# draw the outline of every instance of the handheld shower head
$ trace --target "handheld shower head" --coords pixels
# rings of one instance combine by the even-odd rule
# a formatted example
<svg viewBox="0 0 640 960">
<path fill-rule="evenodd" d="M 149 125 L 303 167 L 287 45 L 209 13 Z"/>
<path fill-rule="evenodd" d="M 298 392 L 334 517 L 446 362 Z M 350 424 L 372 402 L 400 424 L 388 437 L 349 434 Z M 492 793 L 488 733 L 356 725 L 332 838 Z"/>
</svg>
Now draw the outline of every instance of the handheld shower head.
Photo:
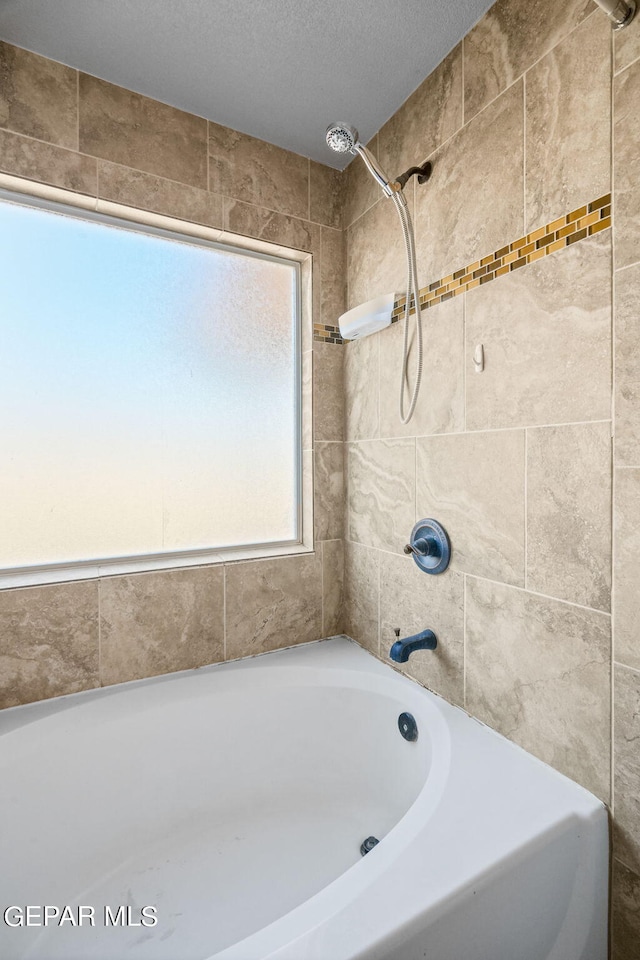
<svg viewBox="0 0 640 960">
<path fill-rule="evenodd" d="M 336 122 L 329 125 L 326 131 L 326 141 L 329 147 L 334 151 L 339 153 L 350 152 L 356 153 L 354 146 L 359 143 L 358 131 L 348 124 L 341 122 Z"/>
</svg>

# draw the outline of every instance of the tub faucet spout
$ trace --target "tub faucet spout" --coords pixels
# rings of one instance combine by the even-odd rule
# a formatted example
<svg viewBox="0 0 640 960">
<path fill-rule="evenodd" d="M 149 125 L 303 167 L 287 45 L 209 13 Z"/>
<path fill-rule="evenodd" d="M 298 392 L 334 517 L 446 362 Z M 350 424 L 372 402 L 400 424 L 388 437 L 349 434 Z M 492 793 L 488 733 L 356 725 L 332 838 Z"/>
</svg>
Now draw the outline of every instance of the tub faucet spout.
<svg viewBox="0 0 640 960">
<path fill-rule="evenodd" d="M 397 639 L 391 647 L 389 655 L 393 661 L 401 663 L 406 662 L 414 651 L 424 649 L 431 650 L 435 650 L 437 646 L 437 638 L 432 630 L 427 629 L 417 634 L 403 639 Z M 396 630 L 396 636 L 399 637 L 399 630 Z"/>
</svg>

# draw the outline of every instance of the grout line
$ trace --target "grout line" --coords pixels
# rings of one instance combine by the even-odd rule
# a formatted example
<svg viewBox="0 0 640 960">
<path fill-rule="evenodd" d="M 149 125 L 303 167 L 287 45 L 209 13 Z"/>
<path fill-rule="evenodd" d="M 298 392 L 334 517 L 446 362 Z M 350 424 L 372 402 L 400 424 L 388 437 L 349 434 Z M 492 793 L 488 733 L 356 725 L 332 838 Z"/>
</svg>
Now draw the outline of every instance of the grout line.
<svg viewBox="0 0 640 960">
<path fill-rule="evenodd" d="M 225 562 L 223 565 L 223 660 L 227 661 L 227 586 L 226 579 L 227 565 Z"/>
<path fill-rule="evenodd" d="M 622 67 L 617 71 L 615 71 L 615 46 L 614 49 L 613 65 L 612 76 L 614 80 L 631 67 L 639 63 L 640 61 L 640 55 L 633 60 L 629 63 Z"/>
<path fill-rule="evenodd" d="M 524 589 L 527 590 L 528 574 L 528 429 L 525 428 L 524 433 Z"/>
<path fill-rule="evenodd" d="M 324 577 L 324 541 L 321 541 L 319 545 L 321 548 L 321 578 L 320 576 L 321 584 L 321 631 L 323 638 L 325 635 L 325 600 Z"/>
<path fill-rule="evenodd" d="M 79 85 L 80 71 L 76 69 L 76 126 L 77 148 L 78 154 L 80 151 L 80 94 Z"/>
<path fill-rule="evenodd" d="M 466 56 L 465 49 L 465 37 L 463 37 L 461 43 L 461 125 L 460 129 L 464 128 L 465 120 L 465 60 Z"/>
<path fill-rule="evenodd" d="M 467 710 L 467 577 L 463 574 L 463 706 Z"/>
<path fill-rule="evenodd" d="M 560 428 L 565 427 L 585 425 L 596 423 L 611 423 L 611 417 L 601 419 L 545 424 L 527 424 L 505 427 L 497 427 L 474 430 L 461 430 L 457 431 L 414 435 L 408 434 L 380 437 L 371 437 L 356 439 L 347 438 L 344 442 L 355 443 L 370 443 L 376 441 L 407 440 L 412 438 L 426 440 L 448 437 L 461 437 L 471 434 L 476 435 L 488 433 L 499 433 L 522 430 Z M 640 463 L 638 467 L 634 466 L 628 467 L 621 466 L 617 469 L 640 469 Z"/>
<path fill-rule="evenodd" d="M 526 121 L 527 115 L 526 104 L 527 106 L 526 85 L 526 70 L 523 74 L 523 164 L 523 233 L 527 233 L 527 189 L 526 191 L 527 177 L 526 151 L 527 145 L 527 126 Z"/>
<path fill-rule="evenodd" d="M 612 662 L 615 667 L 621 668 L 632 672 L 640 677 L 640 668 L 636 668 L 629 665 L 623 663 L 614 659 Z"/>
<path fill-rule="evenodd" d="M 102 655 L 101 618 L 101 593 L 102 577 L 97 577 L 98 601 L 98 686 L 102 687 L 103 685 Z"/>
<path fill-rule="evenodd" d="M 531 595 L 580 609 L 610 618 L 612 613 L 594 608 L 556 597 L 510 583 L 483 576 L 476 575 L 465 571 L 465 575 L 474 579 L 491 583 L 521 592 L 525 592 Z"/>
<path fill-rule="evenodd" d="M 617 464 L 613 463 L 614 470 L 640 470 L 640 464 L 636 465 Z M 356 441 L 349 441 L 352 442 L 358 442 Z"/>
<path fill-rule="evenodd" d="M 462 382 L 463 404 L 463 432 L 467 433 L 467 339 L 467 299 L 466 293 L 462 295 L 462 312 L 463 316 L 462 329 Z"/>
<path fill-rule="evenodd" d="M 624 265 L 620 267 L 616 267 L 614 271 L 616 273 L 620 273 L 632 268 L 640 265 L 640 259 L 632 263 Z M 614 225 L 614 231 L 615 229 L 615 223 Z"/>
</svg>

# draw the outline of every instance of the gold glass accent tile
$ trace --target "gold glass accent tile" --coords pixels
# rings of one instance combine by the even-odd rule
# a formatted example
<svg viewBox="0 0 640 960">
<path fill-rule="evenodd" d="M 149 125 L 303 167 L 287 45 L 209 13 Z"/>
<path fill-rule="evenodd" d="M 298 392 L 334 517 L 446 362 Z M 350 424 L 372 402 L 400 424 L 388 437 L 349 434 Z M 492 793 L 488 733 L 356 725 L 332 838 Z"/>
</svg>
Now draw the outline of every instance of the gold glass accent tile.
<svg viewBox="0 0 640 960">
<path fill-rule="evenodd" d="M 588 206 L 588 211 L 592 212 L 606 206 L 610 206 L 611 202 L 611 194 L 607 194 L 591 202 Z"/>
<path fill-rule="evenodd" d="M 580 219 L 577 225 L 579 230 L 585 228 L 596 222 L 600 219 L 600 215 L 599 211 L 596 211 Z"/>
<path fill-rule="evenodd" d="M 564 238 L 576 230 L 576 226 L 575 222 L 572 222 L 557 231 L 557 235 L 558 239 Z"/>
<path fill-rule="evenodd" d="M 589 235 L 592 235 L 610 227 L 611 225 L 611 218 L 609 217 L 600 220 L 596 223 L 592 225 L 588 229 Z"/>
<path fill-rule="evenodd" d="M 567 223 L 570 223 L 581 218 L 587 214 L 587 206 L 583 206 L 573 211 L 567 215 Z"/>
<path fill-rule="evenodd" d="M 546 255 L 546 250 L 544 246 L 543 246 L 532 253 L 528 255 L 527 260 L 528 263 L 532 263 L 540 259 Z"/>
<path fill-rule="evenodd" d="M 527 235 L 527 242 L 530 243 L 534 242 L 545 235 L 546 231 L 546 227 L 541 227 L 533 232 Z"/>
</svg>

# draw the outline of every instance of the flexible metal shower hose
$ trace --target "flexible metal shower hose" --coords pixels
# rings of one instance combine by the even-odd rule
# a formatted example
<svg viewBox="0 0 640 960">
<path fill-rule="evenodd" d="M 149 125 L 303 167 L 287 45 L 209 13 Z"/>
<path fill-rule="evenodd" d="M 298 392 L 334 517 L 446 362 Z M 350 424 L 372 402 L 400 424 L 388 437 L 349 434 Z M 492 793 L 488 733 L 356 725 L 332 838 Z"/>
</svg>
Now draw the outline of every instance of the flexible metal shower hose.
<svg viewBox="0 0 640 960">
<path fill-rule="evenodd" d="M 422 320 L 420 303 L 413 227 L 408 208 L 398 194 L 394 193 L 392 197 L 401 221 L 407 259 L 407 290 L 404 316 L 403 357 L 401 373 L 399 405 L 399 411 L 401 422 L 406 425 L 410 420 L 414 412 L 419 392 L 422 377 L 423 351 Z M 409 318 L 412 299 L 415 305 L 416 326 L 418 354 L 414 387 L 408 412 L 404 415 L 404 402 L 405 384 L 410 391 L 408 369 L 409 339 Z"/>
</svg>

